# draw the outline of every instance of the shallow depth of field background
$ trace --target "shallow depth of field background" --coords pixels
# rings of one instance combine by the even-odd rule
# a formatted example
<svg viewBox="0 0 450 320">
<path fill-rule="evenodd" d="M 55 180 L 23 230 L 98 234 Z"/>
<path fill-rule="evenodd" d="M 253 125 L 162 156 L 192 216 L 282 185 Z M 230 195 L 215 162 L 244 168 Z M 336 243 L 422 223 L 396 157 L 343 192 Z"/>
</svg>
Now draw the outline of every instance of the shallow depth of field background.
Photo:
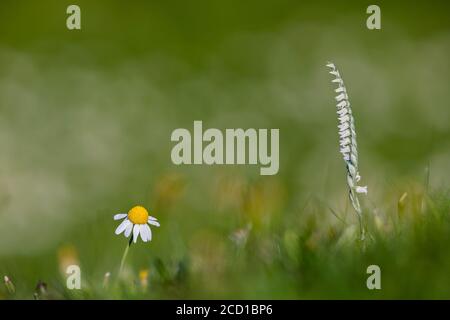
<svg viewBox="0 0 450 320">
<path fill-rule="evenodd" d="M 239 1 L 22 1 L 2 0 L 0 6 L 0 276 L 9 275 L 17 289 L 11 295 L 0 282 L 0 298 L 34 298 L 72 298 L 450 298 L 450 117 L 449 64 L 450 42 L 449 5 L 444 1 L 382 3 L 382 31 L 370 31 L 365 27 L 367 2 Z M 280 128 L 280 172 L 274 176 L 259 176 L 259 166 L 174 166 L 170 158 L 172 130 L 183 127 L 192 130 L 193 120 L 202 120 L 204 128 Z M 369 194 L 363 201 L 370 234 L 364 252 L 357 240 L 356 218 L 348 202 L 344 165 L 338 150 L 334 93 L 325 64 L 329 60 L 337 64 L 347 85 L 358 132 L 362 185 L 369 185 Z M 112 220 L 113 214 L 126 211 L 136 204 L 144 205 L 160 220 L 161 228 L 153 228 L 153 242 L 132 245 L 122 280 L 116 279 L 120 259 L 128 240 L 113 234 L 118 223 Z M 81 266 L 83 291 L 65 290 L 65 266 L 75 263 Z M 76 2 L 82 9 L 82 31 L 68 31 L 65 26 L 66 7 Z M 366 268 L 375 263 L 382 269 L 382 291 L 366 290 Z M 104 285 L 104 274 L 111 272 L 109 284 Z"/>
</svg>

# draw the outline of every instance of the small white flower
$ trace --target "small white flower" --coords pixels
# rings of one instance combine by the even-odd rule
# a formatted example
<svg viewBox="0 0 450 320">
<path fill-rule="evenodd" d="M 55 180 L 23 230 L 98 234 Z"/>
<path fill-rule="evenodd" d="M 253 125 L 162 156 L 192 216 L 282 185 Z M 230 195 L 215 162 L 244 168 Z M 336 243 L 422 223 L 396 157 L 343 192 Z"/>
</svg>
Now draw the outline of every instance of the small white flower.
<svg viewBox="0 0 450 320">
<path fill-rule="evenodd" d="M 368 193 L 367 186 L 356 186 L 356 192 L 358 193 L 362 193 L 366 194 Z"/>
<path fill-rule="evenodd" d="M 326 65 L 332 70 L 329 72 L 337 78 L 332 80 L 333 83 L 338 83 L 338 87 L 334 91 L 339 94 L 335 98 L 338 103 L 336 104 L 339 123 L 338 128 L 340 151 L 346 164 L 347 170 L 347 181 L 352 192 L 367 194 L 367 187 L 356 186 L 356 183 L 360 181 L 360 176 L 358 170 L 358 154 L 357 149 L 356 134 L 352 112 L 349 101 L 346 88 L 339 72 L 334 64 L 330 62 Z M 355 208 L 358 212 L 359 205 L 354 204 Z"/>
<path fill-rule="evenodd" d="M 144 207 L 140 206 L 135 206 L 127 213 L 121 213 L 114 215 L 114 220 L 123 220 L 114 232 L 118 235 L 124 232 L 125 237 L 129 237 L 132 233 L 134 243 L 136 243 L 139 236 L 139 234 L 144 242 L 151 241 L 152 237 L 152 232 L 149 225 L 159 227 L 160 225 L 156 218 L 149 216 L 148 211 Z"/>
</svg>

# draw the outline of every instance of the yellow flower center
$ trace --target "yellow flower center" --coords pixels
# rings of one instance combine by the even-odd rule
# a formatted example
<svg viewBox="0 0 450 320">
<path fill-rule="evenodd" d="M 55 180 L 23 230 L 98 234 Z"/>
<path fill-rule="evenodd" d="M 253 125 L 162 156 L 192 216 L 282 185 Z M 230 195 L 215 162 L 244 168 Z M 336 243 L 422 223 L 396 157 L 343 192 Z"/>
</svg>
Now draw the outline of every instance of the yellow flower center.
<svg viewBox="0 0 450 320">
<path fill-rule="evenodd" d="M 134 206 L 128 213 L 128 218 L 132 223 L 137 224 L 144 224 L 148 222 L 148 216 L 149 216 L 148 212 L 144 207 L 140 206 Z"/>
</svg>

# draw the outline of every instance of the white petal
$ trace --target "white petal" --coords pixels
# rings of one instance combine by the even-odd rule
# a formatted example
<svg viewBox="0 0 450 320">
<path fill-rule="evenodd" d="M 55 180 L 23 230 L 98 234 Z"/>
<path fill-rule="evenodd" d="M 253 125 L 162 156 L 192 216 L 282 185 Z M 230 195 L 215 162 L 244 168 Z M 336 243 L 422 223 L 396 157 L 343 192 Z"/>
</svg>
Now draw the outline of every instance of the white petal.
<svg viewBox="0 0 450 320">
<path fill-rule="evenodd" d="M 345 139 L 341 139 L 340 142 L 340 146 L 342 146 L 342 147 L 347 145 L 351 143 L 352 141 L 348 138 L 343 138 Z"/>
<path fill-rule="evenodd" d="M 150 221 L 151 220 L 157 221 L 157 218 L 150 216 L 149 216 L 148 220 Z"/>
<path fill-rule="evenodd" d="M 133 229 L 133 224 L 131 223 L 126 227 L 124 235 L 128 238 L 130 235 Z"/>
<path fill-rule="evenodd" d="M 135 224 L 137 225 L 134 225 L 133 232 L 133 239 L 134 243 L 136 243 L 139 235 L 140 229 L 139 225 Z"/>
<path fill-rule="evenodd" d="M 127 219 L 125 219 L 117 228 L 115 231 L 116 234 L 118 235 L 124 231 L 129 224 L 131 224 L 131 222 Z"/>
<path fill-rule="evenodd" d="M 147 226 L 146 224 L 144 225 L 140 225 L 140 234 L 143 241 L 146 242 L 148 241 L 148 238 L 147 229 L 144 227 Z"/>
<path fill-rule="evenodd" d="M 350 147 L 348 146 L 346 146 L 342 148 L 341 147 L 340 151 L 342 154 L 346 154 L 350 152 Z"/>
<path fill-rule="evenodd" d="M 121 213 L 114 215 L 114 220 L 119 220 L 124 218 L 128 216 L 127 215 L 126 213 Z"/>
<path fill-rule="evenodd" d="M 336 77 L 340 77 L 340 75 L 338 71 L 330 71 L 329 73 L 336 76 Z"/>
<path fill-rule="evenodd" d="M 343 116 L 348 113 L 348 112 L 347 108 L 342 108 L 338 110 L 337 113 L 339 116 Z"/>
<path fill-rule="evenodd" d="M 343 84 L 343 80 L 340 78 L 336 78 L 331 81 L 334 83 L 338 83 Z"/>
<path fill-rule="evenodd" d="M 343 108 L 344 107 L 348 106 L 349 104 L 347 100 L 343 100 L 345 101 L 342 101 L 338 103 L 337 102 L 337 107 Z"/>
<path fill-rule="evenodd" d="M 341 93 L 341 94 L 335 97 L 336 101 L 340 101 L 343 100 L 348 99 L 348 97 L 345 93 Z"/>
<path fill-rule="evenodd" d="M 160 226 L 159 222 L 150 220 L 147 222 L 151 225 L 153 225 L 157 227 L 161 227 Z"/>
<path fill-rule="evenodd" d="M 345 130 L 349 128 L 349 125 L 347 121 L 346 123 L 339 125 L 338 124 L 338 129 L 341 131 Z"/>
<path fill-rule="evenodd" d="M 151 233 L 149 228 L 147 224 L 143 224 L 142 226 L 141 224 L 141 232 L 144 232 L 146 237 L 146 241 L 150 241 L 151 239 Z"/>
<path fill-rule="evenodd" d="M 338 120 L 342 123 L 346 122 L 350 120 L 350 117 L 347 115 L 345 115 L 341 117 L 338 117 Z"/>
<path fill-rule="evenodd" d="M 142 241 L 145 242 L 146 242 L 146 235 L 142 224 L 140 224 L 138 225 L 139 229 L 139 234 L 141 238 Z"/>
<path fill-rule="evenodd" d="M 346 129 L 348 130 L 340 131 L 339 134 L 341 139 L 344 138 L 345 138 L 351 135 L 351 134 L 350 130 Z"/>
<path fill-rule="evenodd" d="M 152 233 L 151 228 L 147 225 L 143 226 L 145 227 L 147 233 L 147 237 L 148 241 L 151 241 L 152 239 Z"/>
<path fill-rule="evenodd" d="M 340 86 L 336 89 L 335 90 L 336 93 L 342 92 L 346 92 L 346 91 L 345 87 L 341 86 Z"/>
<path fill-rule="evenodd" d="M 358 193 L 362 193 L 367 194 L 368 190 L 367 191 L 367 186 L 356 186 L 356 192 Z"/>
</svg>

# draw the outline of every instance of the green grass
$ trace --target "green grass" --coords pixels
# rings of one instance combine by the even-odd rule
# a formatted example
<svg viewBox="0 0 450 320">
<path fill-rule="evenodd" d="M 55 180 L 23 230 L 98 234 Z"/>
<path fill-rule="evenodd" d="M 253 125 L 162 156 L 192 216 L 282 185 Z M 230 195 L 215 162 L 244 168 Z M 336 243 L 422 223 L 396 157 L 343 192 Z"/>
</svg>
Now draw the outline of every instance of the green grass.
<svg viewBox="0 0 450 320">
<path fill-rule="evenodd" d="M 404 209 L 393 209 L 382 213 L 376 208 L 367 208 L 366 213 L 370 235 L 364 244 L 359 241 L 355 221 L 338 221 L 324 204 L 314 199 L 309 199 L 303 208 L 289 212 L 268 224 L 261 223 L 258 208 L 249 219 L 253 225 L 245 245 L 234 242 L 228 237 L 233 225 L 229 214 L 220 216 L 221 223 L 207 218 L 202 230 L 194 231 L 189 243 L 170 249 L 171 245 L 165 246 L 165 250 L 161 251 L 162 242 L 173 241 L 172 247 L 183 236 L 175 234 L 164 237 L 159 230 L 154 230 L 154 241 L 149 244 L 132 245 L 122 280 L 117 277 L 121 251 L 127 242 L 123 237 L 116 238 L 113 234 L 113 226 L 108 221 L 92 221 L 85 225 L 79 225 L 71 247 L 59 247 L 59 253 L 50 251 L 43 255 L 25 258 L 12 256 L 5 260 L 8 274 L 16 286 L 16 293 L 10 294 L 3 285 L 0 291 L 2 298 L 32 299 L 39 279 L 47 285 L 46 293 L 38 292 L 41 299 L 90 299 L 94 298 L 109 299 L 244 298 L 307 299 L 324 298 L 337 299 L 348 298 L 367 299 L 392 298 L 433 299 L 449 299 L 450 291 L 447 285 L 450 262 L 449 248 L 450 228 L 448 194 L 434 192 L 430 196 L 423 194 L 412 196 L 408 194 L 403 203 Z M 70 257 L 81 262 L 82 290 L 69 290 L 65 288 L 65 278 L 58 270 Z M 379 265 L 382 273 L 382 290 L 371 290 L 366 289 L 367 267 L 373 264 Z M 107 271 L 112 273 L 108 285 L 104 287 L 104 275 Z M 138 274 L 143 270 L 147 270 L 146 285 Z M 161 228 L 171 228 L 170 223 L 163 220 Z M 397 208 L 397 203 L 391 203 L 390 207 Z M 272 199 L 259 200 L 265 204 Z M 108 231 L 102 224 L 111 227 Z M 100 238 L 108 239 L 100 243 Z M 109 220 L 109 214 L 103 218 Z M 188 218 L 181 221 L 188 223 Z M 98 222 L 98 227 L 91 227 Z"/>
</svg>

